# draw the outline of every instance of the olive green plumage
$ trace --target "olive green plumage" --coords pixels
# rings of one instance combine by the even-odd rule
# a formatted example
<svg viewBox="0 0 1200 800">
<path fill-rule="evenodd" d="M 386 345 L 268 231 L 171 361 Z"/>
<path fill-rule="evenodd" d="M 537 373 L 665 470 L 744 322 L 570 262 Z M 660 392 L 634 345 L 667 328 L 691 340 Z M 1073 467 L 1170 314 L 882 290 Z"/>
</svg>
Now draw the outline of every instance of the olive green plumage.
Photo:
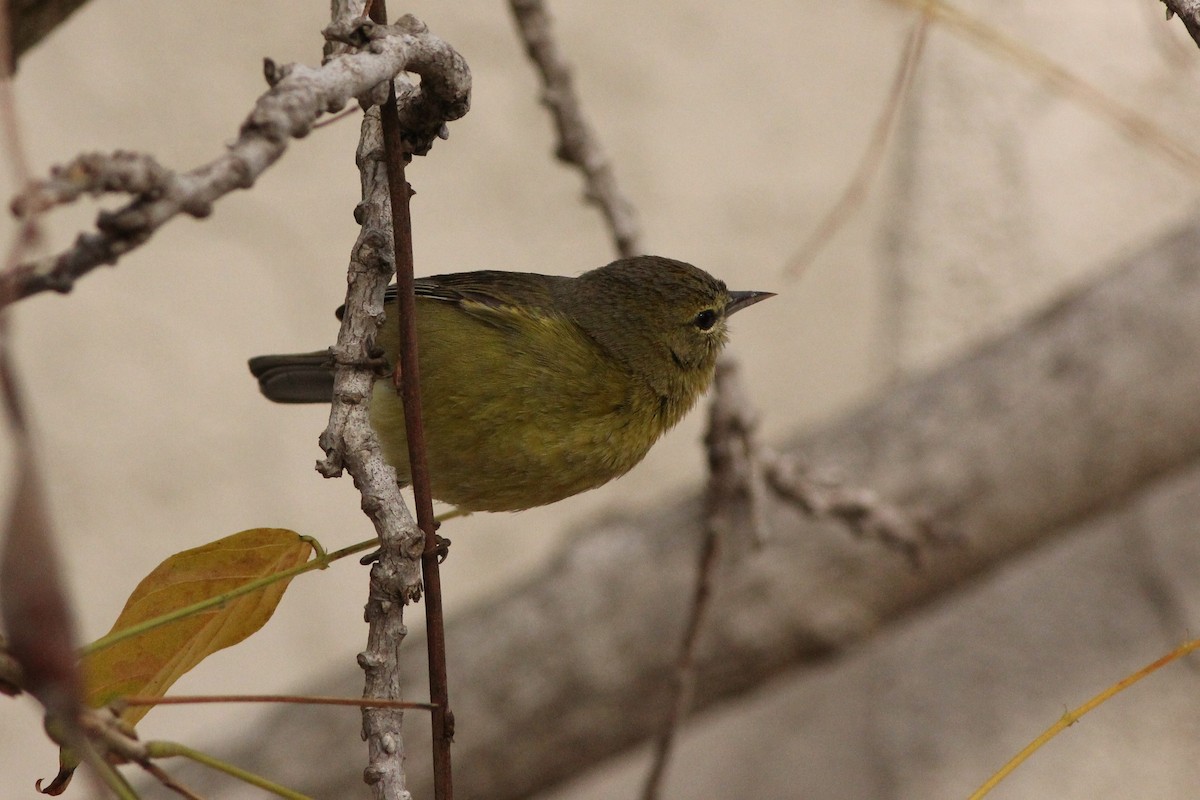
<svg viewBox="0 0 1200 800">
<path fill-rule="evenodd" d="M 604 484 L 635 466 L 659 437 L 683 417 L 712 381 L 716 359 L 727 338 L 726 316 L 771 294 L 763 292 L 729 292 L 723 283 L 687 263 L 647 256 L 621 260 L 574 278 L 492 271 L 435 276 L 416 280 L 422 400 L 433 497 L 468 511 L 511 511 L 546 504 Z M 281 402 L 329 402 L 332 381 L 324 352 L 297 356 L 266 356 L 250 360 L 265 396 Z M 409 480 L 403 407 L 390 381 L 377 381 L 369 412 L 386 456 L 404 484 Z M 399 350 L 394 300 L 378 339 L 389 361 Z"/>
</svg>

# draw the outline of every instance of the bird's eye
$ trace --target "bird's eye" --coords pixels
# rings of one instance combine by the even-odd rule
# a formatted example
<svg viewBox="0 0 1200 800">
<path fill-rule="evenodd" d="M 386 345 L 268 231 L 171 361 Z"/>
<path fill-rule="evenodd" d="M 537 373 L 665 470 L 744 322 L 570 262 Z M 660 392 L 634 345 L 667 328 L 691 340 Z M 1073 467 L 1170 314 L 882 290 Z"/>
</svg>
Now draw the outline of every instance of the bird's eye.
<svg viewBox="0 0 1200 800">
<path fill-rule="evenodd" d="M 697 328 L 703 331 L 709 330 L 716 324 L 718 317 L 717 313 L 711 309 L 705 309 L 697 314 L 694 319 L 694 323 Z"/>
</svg>

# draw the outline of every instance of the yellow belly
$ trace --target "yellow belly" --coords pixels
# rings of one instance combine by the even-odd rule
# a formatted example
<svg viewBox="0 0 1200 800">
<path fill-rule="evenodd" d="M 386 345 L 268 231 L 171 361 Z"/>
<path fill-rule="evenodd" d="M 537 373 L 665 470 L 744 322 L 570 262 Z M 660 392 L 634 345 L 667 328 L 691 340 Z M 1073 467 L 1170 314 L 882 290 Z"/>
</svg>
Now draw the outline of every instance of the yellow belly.
<svg viewBox="0 0 1200 800">
<path fill-rule="evenodd" d="M 626 472 L 639 462 L 661 434 L 681 417 L 695 397 L 679 402 L 665 400 L 598 349 L 593 342 L 567 322 L 554 317 L 518 318 L 511 327 L 478 320 L 452 304 L 422 299 L 418 304 L 422 403 L 433 497 L 468 511 L 512 511 L 550 503 L 600 485 Z M 378 380 L 371 403 L 371 421 L 380 438 L 386 459 L 396 468 L 401 483 L 410 482 L 402 406 L 390 380 Z M 395 320 L 390 318 L 379 338 L 389 358 L 395 359 Z"/>
</svg>

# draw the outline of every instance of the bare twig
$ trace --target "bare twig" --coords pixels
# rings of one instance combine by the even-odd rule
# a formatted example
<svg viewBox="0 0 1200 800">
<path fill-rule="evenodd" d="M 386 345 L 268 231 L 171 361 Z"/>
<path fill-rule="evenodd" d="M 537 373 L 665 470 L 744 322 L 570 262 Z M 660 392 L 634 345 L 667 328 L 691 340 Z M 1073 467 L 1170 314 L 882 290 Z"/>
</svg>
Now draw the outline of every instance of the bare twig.
<svg viewBox="0 0 1200 800">
<path fill-rule="evenodd" d="M 552 35 L 552 21 L 542 0 L 510 0 L 510 6 L 521 38 L 529 56 L 536 66 L 544 84 L 543 102 L 553 116 L 558 136 L 557 158 L 578 167 L 585 176 L 585 199 L 601 208 L 619 256 L 626 257 L 642 254 L 639 226 L 632 206 L 617 185 L 612 165 L 582 111 L 569 67 Z"/>
<path fill-rule="evenodd" d="M 825 215 L 815 230 L 786 267 L 787 271 L 794 275 L 802 273 L 812 262 L 820 251 L 845 224 L 861 204 L 881 164 L 899 112 L 906 97 L 921 56 L 929 21 L 928 13 L 921 12 L 904 44 L 886 102 L 877 120 L 867 147 L 852 178 L 835 204 Z"/>
<path fill-rule="evenodd" d="M 1200 153 L 1186 141 L 1170 134 L 1152 119 L 1130 107 L 1119 102 L 1080 78 L 1059 63 L 943 0 L 889 0 L 895 4 L 911 8 L 929 16 L 932 21 L 1035 76 L 1054 90 L 1109 124 L 1129 141 L 1141 145 L 1195 177 L 1200 175 Z M 1173 5 L 1196 6 L 1194 0 Z M 1195 14 L 1184 14 L 1183 20 L 1194 19 Z"/>
<path fill-rule="evenodd" d="M 672 678 L 669 709 L 655 740 L 651 763 L 641 800 L 658 798 L 676 734 L 690 707 L 696 678 L 696 649 L 714 591 L 723 546 L 741 529 L 750 535 L 741 537 L 739 543 L 762 545 L 767 539 L 765 508 L 771 499 L 787 502 L 813 518 L 839 520 L 863 536 L 873 538 L 905 554 L 915 565 L 928 545 L 944 539 L 931 521 L 886 502 L 870 490 L 849 488 L 830 482 L 818 483 L 797 467 L 794 461 L 762 449 L 756 439 L 758 420 L 735 363 L 726 357 L 718 363 L 709 410 L 709 423 L 705 441 L 709 460 L 710 477 L 703 497 L 705 525 L 704 537 L 688 620 Z"/>
<path fill-rule="evenodd" d="M 320 67 L 267 65 L 272 86 L 242 125 L 237 138 L 219 158 L 186 173 L 177 173 L 157 167 L 149 158 L 125 153 L 83 156 L 56 170 L 50 179 L 30 187 L 12 204 L 19 215 L 67 201 L 82 194 L 116 190 L 134 192 L 134 199 L 116 212 L 102 212 L 97 219 L 97 231 L 82 233 L 68 251 L 23 264 L 0 277 L 14 300 L 47 290 L 68 292 L 78 278 L 98 266 L 110 263 L 149 239 L 158 228 L 180 213 L 202 218 L 212 212 L 212 202 L 234 189 L 249 188 L 258 176 L 281 156 L 291 138 L 305 136 L 322 113 L 340 110 L 350 99 L 368 100 L 402 70 L 428 76 L 419 91 L 412 85 L 404 93 L 407 132 L 417 139 L 411 149 L 418 153 L 444 131 L 444 122 L 462 116 L 469 104 L 469 85 L 460 80 L 467 73 L 465 62 L 444 41 L 402 20 L 396 27 L 376 26 L 362 21 L 327 28 L 326 36 L 358 45 L 359 51 L 333 57 Z"/>
<path fill-rule="evenodd" d="M 153 706 L 240 703 L 271 703 L 304 705 L 324 705 L 410 709 L 417 710 L 433 710 L 435 706 L 431 703 L 375 698 L 334 697 L 305 695 L 175 695 L 171 696 L 123 696 L 109 705 L 119 712 L 129 706 Z M 0 682 L 4 676 L 3 650 L 0 650 Z"/>
<path fill-rule="evenodd" d="M 714 590 L 722 548 L 740 521 L 749 518 L 756 540 L 763 541 L 762 516 L 755 512 L 762 499 L 762 477 L 757 467 L 753 436 L 756 420 L 738 378 L 736 362 L 723 358 L 718 364 L 709 411 L 709 423 L 705 441 L 709 459 L 710 475 L 704 498 L 704 536 L 689 615 L 672 678 L 668 711 L 655 741 L 651 765 L 642 793 L 643 800 L 655 800 L 659 795 L 677 732 L 691 705 L 696 679 L 696 649 Z M 747 515 L 744 507 L 748 503 L 752 512 Z"/>
<path fill-rule="evenodd" d="M 764 457 L 764 472 L 769 486 L 780 499 L 790 503 L 814 519 L 827 519 L 839 521 L 864 538 L 873 539 L 905 555 L 914 566 L 919 566 L 924 553 L 929 546 L 959 542 L 961 537 L 937 523 L 932 515 L 902 508 L 885 500 L 871 489 L 849 486 L 833 481 L 815 479 L 795 459 L 773 454 Z"/>
<path fill-rule="evenodd" d="M 1200 47 L 1200 0 L 1162 0 L 1166 7 L 1168 19 L 1173 15 L 1177 16 Z"/>
<path fill-rule="evenodd" d="M 60 746 L 72 748 L 82 759 L 102 774 L 106 772 L 112 773 L 111 778 L 123 783 L 112 765 L 122 763 L 135 763 L 149 769 L 151 757 L 144 744 L 138 739 L 135 731 L 110 708 L 83 708 L 73 721 L 82 735 L 77 736 L 60 722 L 48 719 L 46 730 L 47 735 Z M 73 776 L 75 767 L 64 764 L 49 784 L 43 787 L 41 779 L 37 781 L 37 789 L 44 794 L 57 795 L 65 791 Z M 161 771 L 152 770 L 158 778 Z"/>
</svg>

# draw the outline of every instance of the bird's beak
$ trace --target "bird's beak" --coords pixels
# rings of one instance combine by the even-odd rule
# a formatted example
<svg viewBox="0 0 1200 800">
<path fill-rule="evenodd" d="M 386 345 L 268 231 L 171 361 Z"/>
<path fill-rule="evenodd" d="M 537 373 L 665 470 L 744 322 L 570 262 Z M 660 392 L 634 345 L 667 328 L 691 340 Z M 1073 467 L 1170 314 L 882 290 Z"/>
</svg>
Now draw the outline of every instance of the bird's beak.
<svg viewBox="0 0 1200 800">
<path fill-rule="evenodd" d="M 725 313 L 727 317 L 742 309 L 766 299 L 775 296 L 775 293 L 762 291 L 733 291 L 728 293 L 730 300 L 725 309 Z"/>
</svg>

